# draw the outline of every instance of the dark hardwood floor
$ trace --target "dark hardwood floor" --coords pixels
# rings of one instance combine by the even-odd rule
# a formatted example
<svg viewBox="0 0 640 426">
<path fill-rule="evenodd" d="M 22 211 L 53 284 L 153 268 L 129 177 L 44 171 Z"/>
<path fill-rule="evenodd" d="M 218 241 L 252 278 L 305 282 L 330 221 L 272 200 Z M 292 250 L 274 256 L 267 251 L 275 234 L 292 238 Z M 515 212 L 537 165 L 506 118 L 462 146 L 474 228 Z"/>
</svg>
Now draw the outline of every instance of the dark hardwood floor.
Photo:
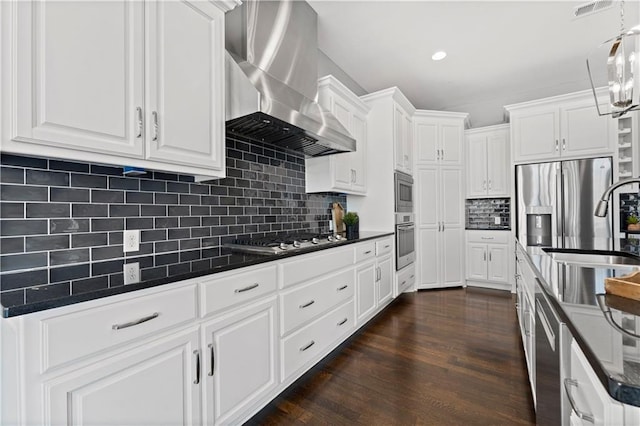
<svg viewBox="0 0 640 426">
<path fill-rule="evenodd" d="M 306 424 L 349 425 L 354 424 L 381 425 L 535 425 L 532 401 L 512 296 L 505 292 L 469 288 L 423 291 L 402 295 L 384 312 L 365 326 L 364 330 L 343 345 L 250 420 L 248 425 L 283 425 Z"/>
</svg>

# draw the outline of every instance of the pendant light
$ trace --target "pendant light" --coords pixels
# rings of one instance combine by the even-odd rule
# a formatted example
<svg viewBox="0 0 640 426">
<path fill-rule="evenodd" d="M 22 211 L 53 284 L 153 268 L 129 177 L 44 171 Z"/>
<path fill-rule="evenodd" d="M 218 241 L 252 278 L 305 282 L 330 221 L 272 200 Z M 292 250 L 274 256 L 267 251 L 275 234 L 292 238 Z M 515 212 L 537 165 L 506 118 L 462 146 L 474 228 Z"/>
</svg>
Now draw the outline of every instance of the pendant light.
<svg viewBox="0 0 640 426">
<path fill-rule="evenodd" d="M 637 37 L 640 33 L 640 27 L 636 26 L 627 32 L 624 27 L 624 0 L 620 4 L 620 16 L 621 26 L 619 35 L 601 44 L 597 51 L 608 48 L 607 62 L 606 66 L 607 72 L 608 91 L 610 99 L 610 112 L 602 112 L 599 105 L 591 71 L 590 58 L 586 59 L 588 74 L 598 113 L 600 116 L 611 115 L 615 118 L 622 116 L 627 112 L 640 109 L 638 98 L 638 71 L 637 51 L 638 43 Z"/>
</svg>

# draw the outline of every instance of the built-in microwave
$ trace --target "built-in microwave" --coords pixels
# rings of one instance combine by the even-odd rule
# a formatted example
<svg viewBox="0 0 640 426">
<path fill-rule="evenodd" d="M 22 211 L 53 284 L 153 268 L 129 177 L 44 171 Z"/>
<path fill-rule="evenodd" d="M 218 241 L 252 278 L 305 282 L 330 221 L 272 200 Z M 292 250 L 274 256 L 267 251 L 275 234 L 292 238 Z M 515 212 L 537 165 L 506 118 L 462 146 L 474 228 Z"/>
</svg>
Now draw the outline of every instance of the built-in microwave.
<svg viewBox="0 0 640 426">
<path fill-rule="evenodd" d="M 395 213 L 413 212 L 413 193 L 412 189 L 413 185 L 413 178 L 407 174 L 399 172 L 395 172 L 394 180 L 395 182 Z"/>
</svg>

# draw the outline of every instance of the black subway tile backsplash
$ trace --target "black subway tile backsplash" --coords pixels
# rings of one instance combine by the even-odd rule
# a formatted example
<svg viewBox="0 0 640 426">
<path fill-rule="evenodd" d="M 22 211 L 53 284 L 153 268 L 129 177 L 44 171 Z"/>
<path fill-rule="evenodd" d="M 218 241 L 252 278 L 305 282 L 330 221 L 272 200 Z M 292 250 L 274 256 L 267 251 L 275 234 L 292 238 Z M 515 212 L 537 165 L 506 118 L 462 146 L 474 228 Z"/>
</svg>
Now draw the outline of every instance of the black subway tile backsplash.
<svg viewBox="0 0 640 426">
<path fill-rule="evenodd" d="M 491 199 L 466 199 L 466 229 L 497 230 L 510 230 L 510 198 L 493 198 Z"/>
<path fill-rule="evenodd" d="M 122 167 L 1 154 L 1 197 L 0 244 L 2 251 L 0 278 L 0 299 L 6 307 L 123 285 L 123 263 L 139 262 L 143 281 L 207 269 L 228 263 L 229 250 L 221 247 L 241 235 L 245 236 L 302 230 L 327 231 L 331 204 L 337 201 L 346 207 L 346 196 L 337 194 L 305 194 L 304 156 L 276 151 L 267 146 L 227 139 L 227 178 L 197 184 L 192 176 L 152 171 L 138 177 L 124 177 Z M 141 229 L 140 251 L 133 253 L 123 253 L 123 229 Z"/>
</svg>

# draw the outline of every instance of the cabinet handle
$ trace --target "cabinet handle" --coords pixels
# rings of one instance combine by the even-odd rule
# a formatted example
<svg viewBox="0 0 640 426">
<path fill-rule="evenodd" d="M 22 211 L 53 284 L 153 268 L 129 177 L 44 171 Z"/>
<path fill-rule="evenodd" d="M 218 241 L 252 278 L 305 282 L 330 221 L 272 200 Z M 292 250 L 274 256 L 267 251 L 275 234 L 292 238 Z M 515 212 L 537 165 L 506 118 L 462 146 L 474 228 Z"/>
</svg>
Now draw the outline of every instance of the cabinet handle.
<svg viewBox="0 0 640 426">
<path fill-rule="evenodd" d="M 570 389 L 571 386 L 578 388 L 578 383 L 576 380 L 569 378 L 564 378 L 564 384 L 565 390 L 569 400 L 571 406 L 573 410 L 580 419 L 591 423 L 595 423 L 593 415 L 584 412 L 578 409 L 574 398 L 572 393 Z"/>
<path fill-rule="evenodd" d="M 369 254 L 373 251 L 372 250 L 368 250 L 364 252 L 365 255 Z"/>
<path fill-rule="evenodd" d="M 315 300 L 312 300 L 304 304 L 299 305 L 299 308 L 302 309 L 303 309 L 312 305 L 315 303 Z"/>
<path fill-rule="evenodd" d="M 155 312 L 152 314 L 144 317 L 133 321 L 122 324 L 116 324 L 112 325 L 112 329 L 114 330 L 118 330 L 134 326 L 151 320 L 158 317 L 160 313 L 156 312 Z"/>
<path fill-rule="evenodd" d="M 347 322 L 348 320 L 348 318 L 344 318 L 343 320 L 337 323 L 337 326 L 341 326 Z"/>
<path fill-rule="evenodd" d="M 385 249 L 390 247 L 390 245 L 388 244 L 384 246 Z"/>
<path fill-rule="evenodd" d="M 402 282 L 401 285 L 402 286 L 404 286 L 406 284 L 406 280 Z"/>
<path fill-rule="evenodd" d="M 199 350 L 195 350 L 194 349 L 193 354 L 196 358 L 195 363 L 196 372 L 195 370 L 195 378 L 193 382 L 195 384 L 199 384 L 200 382 L 200 368 L 201 370 L 200 363 L 200 354 Z"/>
<path fill-rule="evenodd" d="M 443 220 L 442 225 L 442 230 L 444 233 L 445 229 L 445 223 Z"/>
<path fill-rule="evenodd" d="M 209 344 L 208 347 L 210 350 L 210 370 L 208 374 L 209 376 L 213 376 L 214 375 L 215 365 L 215 355 L 214 346 L 213 344 Z"/>
<path fill-rule="evenodd" d="M 489 178 L 488 183 L 488 190 L 491 190 L 492 184 L 491 180 Z"/>
<path fill-rule="evenodd" d="M 344 285 L 341 287 L 337 288 L 337 291 L 342 291 L 346 289 L 347 287 L 348 289 L 348 285 Z"/>
<path fill-rule="evenodd" d="M 556 138 L 555 143 L 555 151 L 558 152 L 559 150 L 559 142 Z"/>
<path fill-rule="evenodd" d="M 354 169 L 353 172 L 353 183 L 356 183 L 357 181 L 357 170 Z"/>
<path fill-rule="evenodd" d="M 138 131 L 136 137 L 139 138 L 142 136 L 143 127 L 143 123 L 142 108 L 140 107 L 136 107 L 136 111 L 137 131 Z"/>
<path fill-rule="evenodd" d="M 445 153 L 444 149 L 442 149 L 441 152 L 441 159 L 444 159 Z"/>
<path fill-rule="evenodd" d="M 158 115 L 156 111 L 153 111 L 152 113 L 153 129 L 153 135 L 152 140 L 155 141 L 158 139 Z"/>
<path fill-rule="evenodd" d="M 311 347 L 315 344 L 315 341 L 312 340 L 311 342 L 304 346 L 300 348 L 300 351 L 303 352 L 310 348 Z"/>
<path fill-rule="evenodd" d="M 483 260 L 485 261 L 487 260 L 486 255 L 486 251 L 483 251 Z"/>
<path fill-rule="evenodd" d="M 495 238 L 493 237 L 481 237 L 482 240 L 492 240 Z"/>
<path fill-rule="evenodd" d="M 248 286 L 240 289 L 237 289 L 233 292 L 238 293 L 244 292 L 257 288 L 259 285 L 259 283 L 255 283 L 253 284 Z"/>
<path fill-rule="evenodd" d="M 490 250 L 489 252 L 489 260 L 491 263 L 492 259 L 492 255 Z"/>
<path fill-rule="evenodd" d="M 414 277 L 414 275 L 412 275 L 411 274 L 410 279 L 413 279 Z"/>
<path fill-rule="evenodd" d="M 565 151 L 566 151 L 566 141 L 564 137 L 562 140 L 562 150 Z"/>
</svg>

